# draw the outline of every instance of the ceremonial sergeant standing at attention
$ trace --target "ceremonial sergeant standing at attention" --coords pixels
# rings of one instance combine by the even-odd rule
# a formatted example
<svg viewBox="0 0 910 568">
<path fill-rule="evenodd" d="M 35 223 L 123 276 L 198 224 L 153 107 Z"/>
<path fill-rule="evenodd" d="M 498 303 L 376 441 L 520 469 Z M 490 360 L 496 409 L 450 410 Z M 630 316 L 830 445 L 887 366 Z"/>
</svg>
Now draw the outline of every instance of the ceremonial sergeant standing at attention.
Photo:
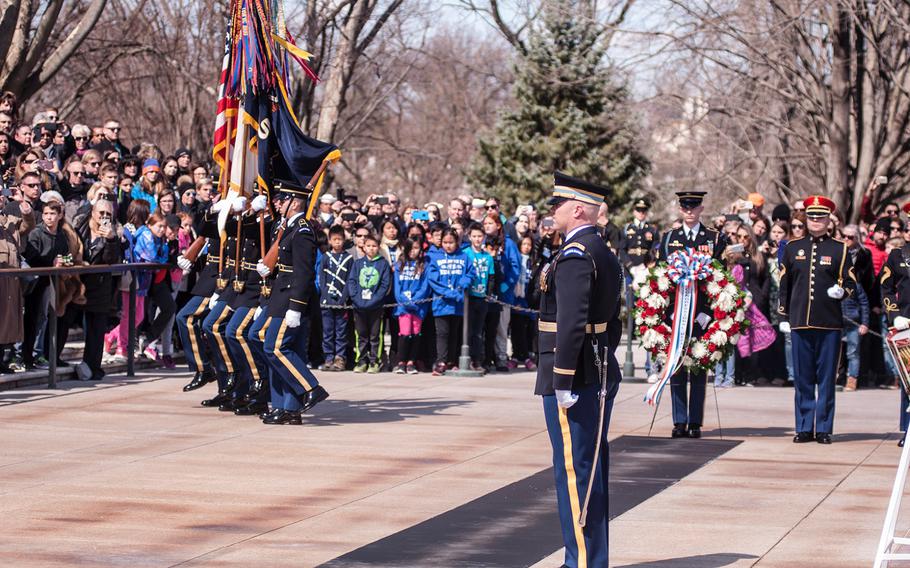
<svg viewBox="0 0 910 568">
<path fill-rule="evenodd" d="M 892 250 L 887 259 L 879 275 L 883 308 L 888 319 L 889 325 L 898 330 L 905 330 L 910 328 L 910 244 L 906 244 L 902 247 Z M 910 423 L 910 414 L 908 408 L 910 401 L 905 390 L 901 387 L 900 392 L 899 427 L 900 431 L 905 433 Z M 901 208 L 910 216 L 910 201 Z M 901 437 L 897 445 L 903 447 L 905 437 Z"/>
<path fill-rule="evenodd" d="M 852 270 L 852 261 L 846 243 L 828 236 L 828 229 L 835 204 L 824 196 L 811 196 L 804 200 L 809 236 L 788 242 L 783 254 L 780 271 L 780 303 L 778 311 L 783 320 L 780 324 L 781 332 L 791 332 L 795 381 L 795 402 L 796 434 L 793 441 L 797 443 L 816 441 L 821 444 L 830 444 L 835 410 L 835 379 L 840 356 L 843 322 L 840 302 L 846 295 L 855 293 L 856 282 Z"/>
<path fill-rule="evenodd" d="M 539 330 L 540 359 L 535 394 L 542 395 L 545 418 L 553 452 L 558 507 L 565 547 L 565 566 L 572 568 L 608 566 L 608 472 L 609 462 L 607 436 L 613 402 L 622 378 L 614 353 L 621 336 L 620 310 L 623 273 L 617 258 L 610 250 L 596 227 L 598 208 L 605 196 L 607 189 L 556 172 L 553 196 L 548 202 L 556 230 L 565 235 L 563 246 L 542 270 L 540 281 L 541 294 Z"/>
<path fill-rule="evenodd" d="M 679 202 L 682 226 L 665 234 L 658 251 L 658 261 L 665 261 L 675 252 L 688 249 L 720 259 L 726 245 L 724 237 L 716 230 L 706 227 L 700 223 L 700 216 L 704 208 L 703 201 L 706 191 L 682 191 L 676 192 Z M 700 439 L 703 422 L 707 376 L 705 372 L 694 373 L 682 367 L 670 380 L 672 399 L 672 410 L 674 425 L 672 432 L 672 438 L 690 437 Z M 699 293 L 696 300 L 695 322 L 692 328 L 692 338 L 700 338 L 709 325 L 713 315 L 706 294 Z M 672 307 L 668 311 L 671 315 L 674 311 Z"/>
<path fill-rule="evenodd" d="M 307 366 L 308 356 L 309 318 L 304 316 L 315 285 L 317 245 L 316 236 L 305 214 L 310 191 L 296 184 L 285 181 L 276 181 L 275 188 L 288 197 L 286 228 L 280 238 L 275 279 L 267 309 L 269 321 L 265 336 L 264 347 L 267 358 L 274 370 L 273 380 L 282 384 L 272 392 L 283 390 L 283 400 L 272 400 L 273 411 L 262 419 L 268 424 L 301 424 L 301 414 L 328 397 L 328 393 L 319 383 Z"/>
</svg>

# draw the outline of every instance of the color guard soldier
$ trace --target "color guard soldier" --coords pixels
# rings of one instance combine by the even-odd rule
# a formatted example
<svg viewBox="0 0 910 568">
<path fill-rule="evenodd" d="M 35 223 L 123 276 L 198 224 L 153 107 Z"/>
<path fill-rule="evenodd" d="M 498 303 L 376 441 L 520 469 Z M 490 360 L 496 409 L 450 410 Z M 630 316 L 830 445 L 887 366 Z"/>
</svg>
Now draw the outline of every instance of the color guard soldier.
<svg viewBox="0 0 910 568">
<path fill-rule="evenodd" d="M 603 201 L 607 189 L 556 172 L 553 196 L 548 202 L 556 229 L 565 234 L 564 244 L 542 271 L 540 280 L 541 296 L 539 330 L 540 359 L 535 394 L 542 395 L 545 418 L 553 452 L 558 508 L 566 550 L 565 565 L 571 567 L 608 566 L 608 448 L 606 436 L 613 404 L 621 379 L 620 369 L 614 354 L 621 336 L 620 310 L 623 275 L 618 259 L 610 250 L 596 227 L 598 207 Z"/>
<path fill-rule="evenodd" d="M 267 313 L 270 320 L 265 335 L 264 348 L 268 360 L 274 370 L 274 382 L 279 382 L 285 394 L 281 400 L 272 400 L 273 411 L 262 419 L 266 424 L 301 424 L 301 414 L 328 397 L 328 393 L 319 383 L 307 365 L 308 357 L 307 353 L 309 321 L 304 315 L 315 284 L 317 243 L 315 234 L 305 214 L 310 191 L 292 182 L 276 181 L 275 189 L 289 196 L 289 203 L 286 207 L 287 224 L 279 242 L 278 262 Z"/>
<path fill-rule="evenodd" d="M 720 260 L 727 242 L 718 231 L 700 224 L 700 216 L 704 208 L 703 199 L 707 192 L 703 191 L 682 191 L 676 193 L 679 203 L 682 227 L 666 232 L 657 251 L 658 260 L 666 261 L 672 253 L 688 249 L 707 254 Z M 690 437 L 700 439 L 703 422 L 707 376 L 705 372 L 693 373 L 684 368 L 671 377 L 672 410 L 674 425 L 672 438 Z M 696 316 L 692 331 L 692 338 L 700 338 L 708 326 L 713 315 L 707 297 L 703 294 L 698 294 L 696 305 Z M 668 313 L 674 313 L 672 307 Z"/>
<path fill-rule="evenodd" d="M 823 196 L 811 196 L 804 200 L 809 236 L 788 242 L 782 256 L 780 275 L 780 304 L 778 310 L 783 320 L 780 324 L 782 332 L 791 332 L 795 381 L 795 398 L 796 434 L 793 440 L 796 444 L 815 441 L 821 444 L 830 444 L 835 410 L 835 380 L 840 353 L 843 322 L 840 303 L 843 297 L 854 294 L 856 284 L 847 244 L 828 235 L 830 216 L 835 210 L 834 202 Z"/>
<path fill-rule="evenodd" d="M 241 222 L 240 257 L 235 268 L 233 280 L 228 284 L 230 296 L 226 298 L 231 308 L 231 315 L 226 327 L 224 339 L 234 363 L 236 385 L 232 393 L 232 398 L 219 406 L 220 411 L 236 411 L 249 404 L 252 398 L 256 397 L 262 384 L 260 369 L 268 369 L 264 353 L 252 350 L 247 338 L 248 332 L 252 325 L 259 300 L 262 280 L 256 270 L 256 264 L 262 255 L 261 250 L 260 225 L 257 214 L 267 208 L 268 200 L 265 195 L 257 195 L 251 202 L 250 208 L 237 222 Z M 236 256 L 235 251 L 230 252 Z"/>
<path fill-rule="evenodd" d="M 233 398 L 233 392 L 236 387 L 235 364 L 227 347 L 226 330 L 232 311 L 230 305 L 235 293 L 230 284 L 234 274 L 236 262 L 235 253 L 237 240 L 235 228 L 237 220 L 233 216 L 228 218 L 225 229 L 226 235 L 223 247 L 218 251 L 224 258 L 219 266 L 223 269 L 218 274 L 215 291 L 209 300 L 209 312 L 202 323 L 219 386 L 219 391 L 216 396 L 202 401 L 200 405 L 208 407 L 219 407 Z M 223 208 L 230 207 L 232 215 L 241 215 L 246 205 L 246 197 L 241 196 L 229 200 L 224 199 L 213 205 L 209 212 L 210 218 L 215 219 Z"/>
<path fill-rule="evenodd" d="M 879 275 L 883 309 L 890 326 L 900 331 L 910 328 L 910 244 L 906 244 L 902 247 L 891 251 Z M 902 386 L 900 390 L 899 426 L 901 432 L 906 433 L 910 419 L 908 408 L 910 402 L 906 392 Z M 901 208 L 910 216 L 910 201 Z M 904 437 L 900 438 L 898 445 L 902 447 L 904 443 Z"/>
</svg>

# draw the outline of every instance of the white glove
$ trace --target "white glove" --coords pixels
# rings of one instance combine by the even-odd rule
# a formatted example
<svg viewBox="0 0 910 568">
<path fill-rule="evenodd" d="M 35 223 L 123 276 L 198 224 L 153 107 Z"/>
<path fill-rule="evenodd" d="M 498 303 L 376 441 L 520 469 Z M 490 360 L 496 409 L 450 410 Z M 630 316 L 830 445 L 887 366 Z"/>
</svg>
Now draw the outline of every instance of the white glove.
<svg viewBox="0 0 910 568">
<path fill-rule="evenodd" d="M 210 298 L 209 306 L 212 306 L 218 301 L 219 295 L 217 292 L 214 292 Z"/>
<path fill-rule="evenodd" d="M 267 277 L 271 271 L 268 266 L 266 266 L 261 260 L 257 262 L 256 269 L 259 275 L 263 278 Z"/>
<path fill-rule="evenodd" d="M 574 405 L 578 399 L 578 395 L 572 393 L 571 390 L 559 390 L 555 390 L 555 394 L 559 407 L 567 409 Z"/>
<path fill-rule="evenodd" d="M 695 317 L 696 321 L 702 329 L 707 329 L 708 325 L 711 321 L 711 317 L 704 313 L 700 313 Z"/>
<path fill-rule="evenodd" d="M 258 306 L 254 314 L 254 320 L 259 318 L 263 310 L 262 306 Z"/>
<path fill-rule="evenodd" d="M 894 320 L 893 327 L 898 330 L 905 330 L 910 328 L 910 319 L 903 316 L 897 316 Z"/>
<path fill-rule="evenodd" d="M 238 213 L 243 212 L 247 202 L 247 198 L 242 196 L 236 198 L 231 201 L 231 207 L 233 212 Z"/>
<path fill-rule="evenodd" d="M 791 327 L 788 321 L 783 321 L 779 323 L 779 328 L 780 332 L 785 333 L 790 333 L 791 331 Z"/>
<path fill-rule="evenodd" d="M 284 318 L 288 328 L 295 328 L 299 326 L 301 322 L 301 312 L 294 310 L 289 310 Z"/>
<path fill-rule="evenodd" d="M 216 214 L 218 213 L 227 207 L 230 206 L 230 202 L 226 199 L 222 199 L 217 202 L 211 206 L 210 211 L 211 214 Z"/>
<path fill-rule="evenodd" d="M 177 259 L 177 263 L 178 267 L 182 269 L 183 271 L 187 272 L 191 270 L 193 265 L 192 262 L 185 258 L 183 255 L 179 255 Z"/>
<path fill-rule="evenodd" d="M 840 286 L 836 284 L 827 289 L 827 294 L 830 298 L 834 299 L 839 300 L 843 298 L 845 294 L 845 290 Z"/>
<path fill-rule="evenodd" d="M 268 202 L 268 198 L 264 195 L 257 195 L 252 201 L 250 207 L 253 212 L 258 212 L 263 210 L 267 208 Z"/>
</svg>

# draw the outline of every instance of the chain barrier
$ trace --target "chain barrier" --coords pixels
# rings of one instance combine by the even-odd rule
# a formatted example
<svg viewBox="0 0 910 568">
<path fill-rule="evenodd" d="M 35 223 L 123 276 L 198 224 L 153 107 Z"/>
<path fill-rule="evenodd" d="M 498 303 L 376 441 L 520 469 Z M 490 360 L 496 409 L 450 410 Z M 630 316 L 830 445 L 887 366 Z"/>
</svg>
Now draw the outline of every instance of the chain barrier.
<svg viewBox="0 0 910 568">
<path fill-rule="evenodd" d="M 534 309 L 507 303 L 493 296 L 486 296 L 485 300 L 491 303 L 497 304 L 518 311 L 535 315 L 539 314 L 539 310 Z M 427 298 L 410 302 L 400 303 L 394 303 L 382 304 L 381 309 L 413 306 L 432 302 L 443 297 L 437 296 L 433 296 Z M 331 304 L 319 304 L 320 308 L 339 310 L 354 310 L 354 306 L 349 305 Z"/>
</svg>

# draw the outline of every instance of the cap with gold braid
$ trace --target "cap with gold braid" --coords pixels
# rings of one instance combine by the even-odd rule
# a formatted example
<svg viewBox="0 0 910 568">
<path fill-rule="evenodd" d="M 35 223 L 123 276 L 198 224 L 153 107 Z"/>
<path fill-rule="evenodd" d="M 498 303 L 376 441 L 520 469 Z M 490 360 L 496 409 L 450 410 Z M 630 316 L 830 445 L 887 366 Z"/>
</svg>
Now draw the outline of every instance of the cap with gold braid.
<svg viewBox="0 0 910 568">
<path fill-rule="evenodd" d="M 679 201 L 680 206 L 686 208 L 694 208 L 702 205 L 703 200 L 707 192 L 705 191 L 689 190 L 675 192 Z"/>
<path fill-rule="evenodd" d="M 650 209 L 650 202 L 644 198 L 640 198 L 635 201 L 633 205 L 633 209 L 642 211 L 646 211 Z"/>
<path fill-rule="evenodd" d="M 804 201 L 805 211 L 807 216 L 820 217 L 828 216 L 834 212 L 836 208 L 835 203 L 830 199 L 824 196 L 816 195 L 807 197 Z"/>
<path fill-rule="evenodd" d="M 574 200 L 593 205 L 599 205 L 604 202 L 606 196 L 609 190 L 604 187 L 570 176 L 558 171 L 554 172 L 554 188 L 552 197 L 547 202 L 548 205 L 553 206 L 568 200 Z"/>
<path fill-rule="evenodd" d="M 291 180 L 273 179 L 274 189 L 280 197 L 287 199 L 288 198 L 296 198 L 305 199 L 309 197 L 312 192 L 307 190 L 305 186 L 302 186 L 296 182 Z"/>
</svg>

